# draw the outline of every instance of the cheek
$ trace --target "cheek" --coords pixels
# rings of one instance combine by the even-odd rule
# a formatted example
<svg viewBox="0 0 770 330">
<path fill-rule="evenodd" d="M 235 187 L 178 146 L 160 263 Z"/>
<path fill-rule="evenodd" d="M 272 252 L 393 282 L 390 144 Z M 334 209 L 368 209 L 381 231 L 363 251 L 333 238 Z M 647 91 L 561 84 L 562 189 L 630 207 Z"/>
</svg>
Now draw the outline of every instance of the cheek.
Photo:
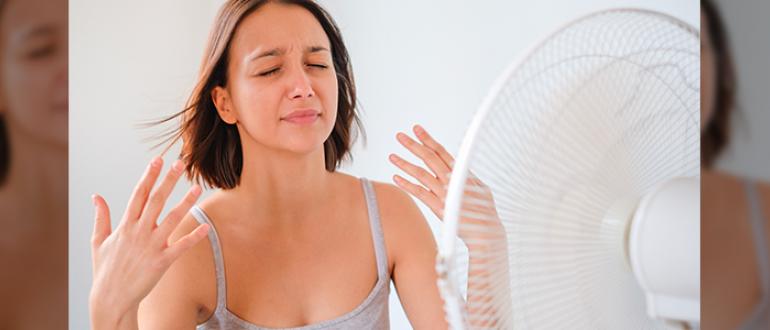
<svg viewBox="0 0 770 330">
<path fill-rule="evenodd" d="M 338 96 L 338 85 L 337 81 L 336 76 L 332 75 L 332 77 L 326 80 L 320 87 L 319 93 L 322 98 L 322 105 L 325 113 L 327 113 L 329 118 L 336 118 L 336 115 L 339 101 Z"/>
<path fill-rule="evenodd" d="M 31 66 L 27 66 L 22 63 L 11 61 L 7 61 L 4 66 L 3 86 L 6 104 L 5 105 L 11 115 L 18 118 L 41 116 L 45 110 L 45 100 L 50 98 L 47 94 L 49 93 L 48 74 L 39 67 Z"/>
<path fill-rule="evenodd" d="M 67 93 L 66 80 L 62 80 L 63 71 L 55 62 L 49 61 L 45 63 L 31 63 L 12 58 L 5 57 L 3 64 L 2 84 L 4 99 L 4 104 L 0 105 L 12 124 L 13 123 L 26 135 L 34 136 L 44 141 L 59 143 L 66 143 L 67 139 L 68 116 L 67 111 Z"/>
<path fill-rule="evenodd" d="M 272 119 L 277 119 L 279 115 L 278 111 L 281 99 L 280 92 L 274 85 L 249 84 L 248 83 L 239 85 L 237 94 L 233 94 L 237 118 L 242 123 L 257 123 L 255 124 L 265 123 Z"/>
</svg>

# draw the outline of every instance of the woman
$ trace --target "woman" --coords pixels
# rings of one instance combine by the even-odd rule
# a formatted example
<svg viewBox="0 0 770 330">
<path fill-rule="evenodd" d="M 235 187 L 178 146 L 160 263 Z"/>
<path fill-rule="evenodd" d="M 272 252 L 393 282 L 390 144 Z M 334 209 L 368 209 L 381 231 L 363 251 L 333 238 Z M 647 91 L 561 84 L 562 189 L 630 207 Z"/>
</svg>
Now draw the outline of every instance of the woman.
<svg viewBox="0 0 770 330">
<path fill-rule="evenodd" d="M 770 188 L 765 184 L 721 172 L 713 168 L 714 163 L 729 142 L 729 117 L 735 106 L 735 78 L 725 29 L 714 4 L 709 1 L 702 1 L 701 28 L 702 54 L 701 71 L 701 111 L 702 133 L 701 145 L 703 170 L 702 175 L 702 246 L 703 250 L 702 271 L 702 329 L 770 329 L 770 253 L 767 242 L 770 216 Z"/>
<path fill-rule="evenodd" d="M 0 0 L 0 202 L 2 234 L 0 238 L 0 262 L 3 266 L 0 285 L 0 329 L 37 329 L 58 327 L 67 320 L 67 140 L 67 92 L 67 1 L 25 0 Z"/>
<path fill-rule="evenodd" d="M 226 2 L 216 19 L 197 86 L 185 110 L 178 114 L 183 122 L 175 137 L 183 139 L 182 155 L 159 185 L 153 189 L 162 167 L 160 157 L 153 161 L 138 184 L 117 230 L 110 233 L 110 217 L 106 201 L 95 195 L 96 219 L 93 238 L 94 280 L 91 296 L 91 313 L 93 329 L 167 329 L 171 328 L 228 329 L 280 328 L 285 327 L 375 329 L 388 328 L 387 305 L 391 278 L 411 323 L 414 328 L 446 328 L 434 269 L 437 246 L 421 213 L 408 196 L 392 185 L 371 182 L 334 171 L 348 153 L 354 132 L 356 96 L 347 53 L 336 25 L 325 11 L 312 1 L 232 1 Z M 426 162 L 432 173 L 395 157 L 391 160 L 421 181 L 421 187 L 399 177 L 394 180 L 440 214 L 452 160 L 450 155 L 421 128 L 415 128 L 420 143 L 401 133 L 397 139 Z M 195 185 L 159 226 L 155 223 L 172 188 L 184 171 L 192 179 L 220 190 L 194 207 L 201 188 Z"/>
</svg>

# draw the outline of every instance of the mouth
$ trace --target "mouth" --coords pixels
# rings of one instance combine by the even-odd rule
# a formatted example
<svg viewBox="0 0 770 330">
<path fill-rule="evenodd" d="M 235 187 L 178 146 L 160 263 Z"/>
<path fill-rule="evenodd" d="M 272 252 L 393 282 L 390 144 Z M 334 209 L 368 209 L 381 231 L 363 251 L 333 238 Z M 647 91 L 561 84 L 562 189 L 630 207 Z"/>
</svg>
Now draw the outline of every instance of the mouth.
<svg viewBox="0 0 770 330">
<path fill-rule="evenodd" d="M 317 110 L 310 109 L 306 110 L 300 110 L 292 112 L 286 116 L 279 118 L 283 121 L 298 124 L 307 124 L 315 122 L 319 118 L 321 114 Z"/>
</svg>

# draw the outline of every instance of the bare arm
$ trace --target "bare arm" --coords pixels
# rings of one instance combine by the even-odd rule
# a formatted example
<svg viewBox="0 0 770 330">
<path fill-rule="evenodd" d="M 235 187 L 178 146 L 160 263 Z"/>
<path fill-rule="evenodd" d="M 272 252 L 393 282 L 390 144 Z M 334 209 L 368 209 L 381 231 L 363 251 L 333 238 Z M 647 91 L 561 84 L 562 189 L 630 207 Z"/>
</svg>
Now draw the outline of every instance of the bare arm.
<svg viewBox="0 0 770 330">
<path fill-rule="evenodd" d="M 393 263 L 392 276 L 401 303 L 413 328 L 418 329 L 446 329 L 447 325 L 444 318 L 443 305 L 437 286 L 437 275 L 435 271 L 435 264 L 437 252 L 435 241 L 426 221 L 420 211 L 408 195 L 391 185 L 378 184 L 377 195 L 381 205 L 382 223 L 390 257 Z"/>
<path fill-rule="evenodd" d="M 140 329 L 194 329 L 197 325 L 209 317 L 216 305 L 216 277 L 213 262 L 214 258 L 210 243 L 207 239 L 203 239 L 173 263 L 150 293 L 144 298 L 140 304 L 138 312 L 138 322 Z M 175 242 L 194 230 L 199 224 L 189 213 L 176 230 L 170 235 L 169 242 Z"/>
<path fill-rule="evenodd" d="M 493 197 L 488 187 L 471 174 L 466 183 L 466 194 L 463 200 L 463 210 L 472 212 L 462 215 L 460 231 L 459 236 L 467 245 L 469 252 L 468 296 L 465 306 L 468 318 L 466 322 L 472 326 L 487 327 L 505 327 L 511 304 L 509 293 L 507 247 L 506 235 L 496 211 Z M 390 156 L 391 162 L 418 181 L 419 185 L 411 182 L 398 175 L 394 175 L 394 182 L 400 187 L 420 200 L 442 220 L 450 173 L 454 164 L 454 158 L 420 126 L 414 126 L 414 132 L 419 142 L 402 133 L 397 134 L 398 141 L 411 152 L 421 159 L 428 169 L 413 164 L 395 155 Z"/>
</svg>

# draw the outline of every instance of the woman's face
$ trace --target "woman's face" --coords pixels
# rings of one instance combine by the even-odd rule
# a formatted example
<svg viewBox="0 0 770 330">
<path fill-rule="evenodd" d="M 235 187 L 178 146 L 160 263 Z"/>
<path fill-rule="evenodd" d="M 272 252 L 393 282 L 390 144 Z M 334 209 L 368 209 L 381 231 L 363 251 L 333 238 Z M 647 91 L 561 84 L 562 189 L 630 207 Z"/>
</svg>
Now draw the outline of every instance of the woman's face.
<svg viewBox="0 0 770 330">
<path fill-rule="evenodd" d="M 708 21 L 705 14 L 701 11 L 701 101 L 701 132 L 705 129 L 713 116 L 717 92 L 716 87 L 716 74 L 717 70 L 712 43 L 708 31 Z"/>
<path fill-rule="evenodd" d="M 242 141 L 249 138 L 269 148 L 302 153 L 308 153 L 322 147 L 323 143 L 331 133 L 335 122 L 338 101 L 337 80 L 332 58 L 330 43 L 321 25 L 311 13 L 300 6 L 269 3 L 244 18 L 233 37 L 230 48 L 227 87 L 213 93 L 221 116 L 228 123 L 237 122 Z M 223 112 L 222 106 L 231 108 Z M 227 99 L 222 101 L 222 94 Z"/>
<path fill-rule="evenodd" d="M 5 3 L 0 12 L 0 113 L 3 113 L 10 130 L 22 134 L 22 138 L 53 145 L 66 147 L 67 139 L 68 94 L 67 81 L 67 16 L 67 1 L 59 0 L 10 0 Z"/>
</svg>

